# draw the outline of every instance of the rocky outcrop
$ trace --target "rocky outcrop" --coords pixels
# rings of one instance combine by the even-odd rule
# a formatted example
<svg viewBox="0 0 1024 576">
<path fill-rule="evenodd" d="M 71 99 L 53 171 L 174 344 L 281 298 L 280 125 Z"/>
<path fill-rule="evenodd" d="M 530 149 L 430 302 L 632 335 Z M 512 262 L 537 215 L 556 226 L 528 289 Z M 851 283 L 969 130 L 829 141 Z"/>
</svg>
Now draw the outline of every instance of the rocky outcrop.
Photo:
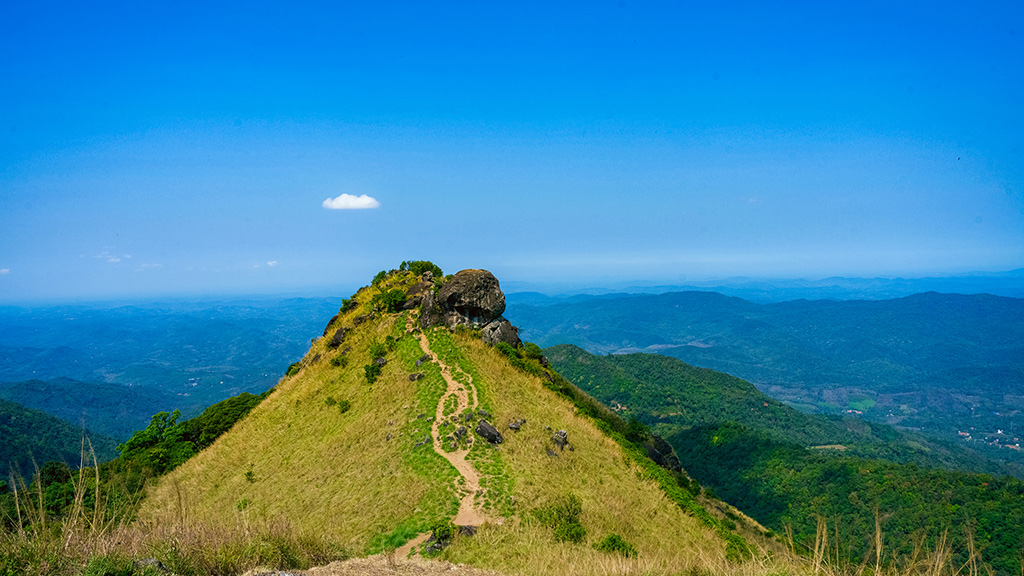
<svg viewBox="0 0 1024 576">
<path fill-rule="evenodd" d="M 328 345 L 332 349 L 336 349 L 344 342 L 346 335 L 347 330 L 342 327 L 337 330 Z"/>
<path fill-rule="evenodd" d="M 431 291 L 424 292 L 422 298 L 421 327 L 426 328 L 438 325 L 443 325 L 453 329 L 460 325 L 481 329 L 482 340 L 491 344 L 503 342 L 515 347 L 521 345 L 516 328 L 500 315 L 505 311 L 505 298 L 498 281 L 490 272 L 485 270 L 470 269 L 458 272 L 435 294 Z"/>
</svg>

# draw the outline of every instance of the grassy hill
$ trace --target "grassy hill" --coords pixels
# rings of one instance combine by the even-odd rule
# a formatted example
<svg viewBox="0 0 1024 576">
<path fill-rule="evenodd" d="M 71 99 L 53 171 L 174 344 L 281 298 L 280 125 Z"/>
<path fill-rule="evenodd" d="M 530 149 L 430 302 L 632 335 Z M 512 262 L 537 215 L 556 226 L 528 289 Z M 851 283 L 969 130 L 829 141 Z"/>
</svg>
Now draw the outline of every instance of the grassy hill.
<svg viewBox="0 0 1024 576">
<path fill-rule="evenodd" d="M 10 470 L 26 478 L 31 478 L 37 466 L 42 467 L 46 461 L 58 461 L 77 467 L 81 462 L 83 434 L 88 437 L 100 461 L 108 460 L 116 456 L 114 439 L 93 433 L 37 410 L 32 409 L 4 400 L 0 400 L 0 469 L 5 477 Z"/>
<path fill-rule="evenodd" d="M 359 554 L 395 548 L 461 513 L 467 500 L 479 518 L 475 537 L 456 537 L 441 558 L 513 573 L 548 574 L 622 573 L 733 572 L 727 557 L 740 558 L 727 543 L 742 542 L 666 474 L 605 424 L 556 391 L 540 369 L 523 370 L 524 362 L 483 343 L 473 330 L 434 328 L 420 332 L 414 321 L 417 311 L 374 313 L 370 298 L 391 289 L 408 287 L 416 278 L 407 272 L 389 275 L 382 284 L 360 290 L 308 352 L 261 404 L 209 447 L 169 474 L 150 490 L 138 515 L 143 521 L 164 524 L 187 522 L 231 526 L 284 521 L 297 533 L 324 536 Z M 439 422 L 464 422 L 465 410 L 456 413 L 446 377 L 477 403 L 472 422 L 486 418 L 504 435 L 504 443 L 492 445 L 470 430 L 472 441 L 442 439 L 443 452 L 465 455 L 478 478 L 469 479 L 430 446 L 433 426 L 451 435 L 457 425 L 440 427 Z M 612 554 L 593 547 L 614 534 L 637 550 L 635 558 Z M 565 531 L 557 519 L 573 515 L 582 529 Z M 565 429 L 571 448 L 559 449 L 552 435 Z M 347 329 L 343 341 L 332 347 L 338 327 Z M 507 424 L 525 419 L 517 433 Z M 416 363 L 428 352 L 438 360 Z M 464 501 L 471 483 L 480 487 Z M 377 373 L 377 356 L 387 360 Z"/>
</svg>

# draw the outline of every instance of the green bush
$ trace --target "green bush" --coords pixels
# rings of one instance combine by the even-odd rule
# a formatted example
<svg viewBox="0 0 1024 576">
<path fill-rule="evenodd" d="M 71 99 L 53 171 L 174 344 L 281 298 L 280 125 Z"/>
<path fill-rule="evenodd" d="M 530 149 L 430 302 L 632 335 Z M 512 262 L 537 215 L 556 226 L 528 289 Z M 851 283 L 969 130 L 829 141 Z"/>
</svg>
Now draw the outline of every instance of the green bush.
<svg viewBox="0 0 1024 576">
<path fill-rule="evenodd" d="M 343 298 L 342 305 L 340 311 L 341 314 L 347 313 L 349 311 L 355 309 L 358 305 L 358 303 L 353 296 L 353 298 Z"/>
<path fill-rule="evenodd" d="M 325 400 L 325 404 L 328 406 L 333 406 L 337 404 L 338 403 L 332 396 L 328 396 Z"/>
<path fill-rule="evenodd" d="M 553 529 L 555 540 L 578 543 L 584 541 L 587 532 L 580 522 L 580 517 L 582 510 L 582 501 L 574 494 L 569 494 L 556 500 L 547 506 L 536 510 L 535 515 L 542 524 Z"/>
<path fill-rule="evenodd" d="M 618 553 L 626 557 L 633 557 L 637 556 L 637 549 L 628 543 L 617 534 L 611 533 L 599 542 L 594 545 L 594 548 L 599 551 L 613 553 Z"/>
<path fill-rule="evenodd" d="M 330 364 L 335 367 L 341 367 L 343 368 L 347 366 L 348 362 L 348 357 L 343 355 L 333 358 L 330 362 Z"/>
<path fill-rule="evenodd" d="M 531 342 L 527 342 L 523 344 L 522 351 L 523 355 L 527 358 L 531 359 L 538 360 L 543 357 L 542 349 L 536 344 Z"/>
<path fill-rule="evenodd" d="M 293 376 L 299 372 L 301 366 L 301 362 L 297 362 L 290 365 L 289 366 L 286 372 L 285 376 Z"/>
<path fill-rule="evenodd" d="M 337 402 L 340 414 L 345 414 L 351 407 L 351 403 L 347 400 L 341 400 Z"/>
<path fill-rule="evenodd" d="M 432 272 L 435 278 L 441 278 L 443 275 L 442 269 L 430 261 L 424 260 L 420 260 L 416 261 L 403 261 L 398 270 L 412 272 L 414 275 L 419 276 L 428 271 Z"/>
<path fill-rule="evenodd" d="M 406 299 L 406 295 L 403 290 L 395 288 L 387 291 L 379 293 L 370 300 L 374 307 L 386 313 L 392 313 L 397 311 L 401 305 L 405 303 Z"/>
<path fill-rule="evenodd" d="M 387 271 L 382 270 L 376 274 L 372 280 L 372 285 L 376 286 L 383 282 L 387 276 Z"/>
<path fill-rule="evenodd" d="M 434 537 L 438 542 L 445 543 L 450 542 L 455 536 L 457 532 L 457 529 L 454 523 L 449 520 L 442 520 L 437 522 L 432 526 L 431 530 Z"/>
<path fill-rule="evenodd" d="M 364 373 L 368 384 L 372 384 L 376 381 L 380 374 L 382 369 L 381 365 L 375 363 L 371 363 L 364 366 Z"/>
</svg>

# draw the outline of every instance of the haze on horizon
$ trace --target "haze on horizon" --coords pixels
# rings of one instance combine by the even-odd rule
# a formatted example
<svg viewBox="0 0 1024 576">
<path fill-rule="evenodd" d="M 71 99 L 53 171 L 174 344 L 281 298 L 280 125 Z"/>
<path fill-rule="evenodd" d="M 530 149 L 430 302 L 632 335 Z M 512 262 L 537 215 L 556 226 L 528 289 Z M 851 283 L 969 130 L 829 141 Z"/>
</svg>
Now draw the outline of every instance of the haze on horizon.
<svg viewBox="0 0 1024 576">
<path fill-rule="evenodd" d="M 115 4 L 5 3 L 0 17 L 0 302 L 181 294 L 267 293 L 364 284 L 376 271 L 411 258 L 429 258 L 447 270 L 485 266 L 505 282 L 673 282 L 728 277 L 931 276 L 1024 268 L 1024 62 L 1024 7 L 1016 3 L 697 3 L 621 1 L 583 4 L 255 3 L 242 7 L 192 3 Z"/>
</svg>

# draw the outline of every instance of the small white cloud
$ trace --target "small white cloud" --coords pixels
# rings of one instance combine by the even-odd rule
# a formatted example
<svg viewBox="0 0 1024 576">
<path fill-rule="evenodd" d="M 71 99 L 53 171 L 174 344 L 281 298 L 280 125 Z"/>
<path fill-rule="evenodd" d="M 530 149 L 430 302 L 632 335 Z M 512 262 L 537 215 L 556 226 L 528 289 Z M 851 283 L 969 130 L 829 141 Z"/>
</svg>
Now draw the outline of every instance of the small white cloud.
<svg viewBox="0 0 1024 576">
<path fill-rule="evenodd" d="M 151 269 L 156 269 L 164 267 L 159 263 L 143 263 L 135 270 L 140 271 Z"/>
<path fill-rule="evenodd" d="M 278 261 L 274 260 L 270 261 L 269 261 L 265 264 L 269 267 L 273 267 L 277 265 L 278 265 Z"/>
<path fill-rule="evenodd" d="M 342 194 L 335 198 L 328 198 L 323 201 L 322 207 L 326 209 L 338 210 L 353 209 L 366 209 L 377 208 L 381 205 L 377 200 L 365 194 L 357 196 L 348 194 Z"/>
<path fill-rule="evenodd" d="M 121 261 L 121 258 L 115 257 L 111 257 L 106 260 L 109 263 L 117 263 Z"/>
<path fill-rule="evenodd" d="M 7 268 L 3 268 L 1 269 L 0 270 L 0 275 L 6 275 L 10 273 L 10 270 Z"/>
</svg>

